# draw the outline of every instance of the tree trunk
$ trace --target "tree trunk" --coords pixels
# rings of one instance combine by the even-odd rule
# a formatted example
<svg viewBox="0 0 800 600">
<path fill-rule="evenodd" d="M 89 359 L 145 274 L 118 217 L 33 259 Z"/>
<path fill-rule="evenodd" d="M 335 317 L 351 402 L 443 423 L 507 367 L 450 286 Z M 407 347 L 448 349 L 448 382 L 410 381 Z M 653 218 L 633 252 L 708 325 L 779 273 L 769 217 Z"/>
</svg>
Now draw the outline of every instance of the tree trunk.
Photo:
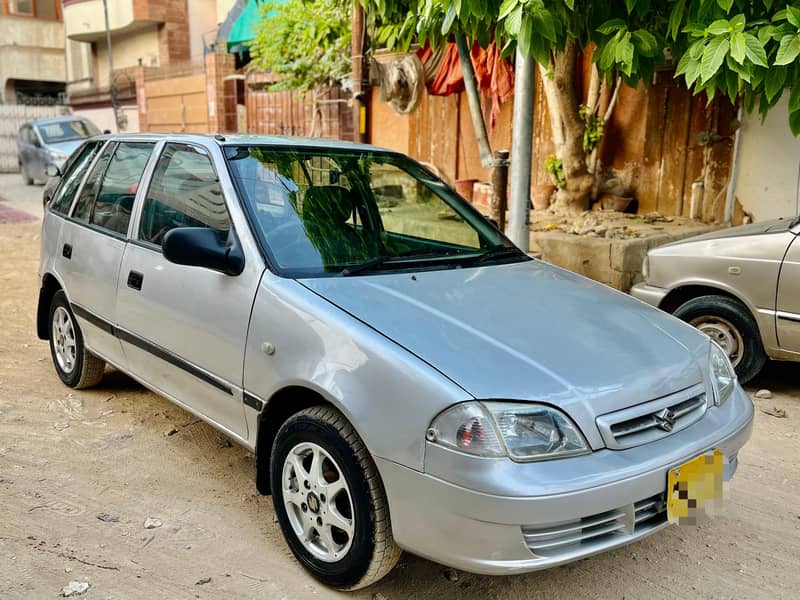
<svg viewBox="0 0 800 600">
<path fill-rule="evenodd" d="M 577 47 L 573 40 L 568 40 L 563 52 L 553 53 L 552 76 L 542 78 L 554 131 L 555 154 L 562 161 L 566 186 L 558 190 L 554 206 L 555 211 L 571 214 L 579 213 L 588 209 L 593 185 L 593 177 L 589 172 L 583 144 L 585 124 L 580 115 L 580 104 L 575 87 L 577 52 Z"/>
</svg>

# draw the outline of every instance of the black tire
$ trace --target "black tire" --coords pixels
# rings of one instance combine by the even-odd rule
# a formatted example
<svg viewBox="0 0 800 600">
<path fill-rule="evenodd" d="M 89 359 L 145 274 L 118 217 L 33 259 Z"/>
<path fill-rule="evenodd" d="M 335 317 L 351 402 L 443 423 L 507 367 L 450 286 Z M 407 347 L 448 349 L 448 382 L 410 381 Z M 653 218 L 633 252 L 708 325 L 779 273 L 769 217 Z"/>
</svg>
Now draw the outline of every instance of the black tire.
<svg viewBox="0 0 800 600">
<path fill-rule="evenodd" d="M 385 492 L 375 465 L 358 434 L 340 412 L 330 407 L 316 406 L 302 411 L 292 416 L 282 425 L 275 438 L 270 461 L 270 477 L 274 507 L 282 531 L 291 551 L 304 568 L 322 583 L 340 590 L 354 590 L 371 585 L 389 573 L 399 559 L 401 551 L 394 543 Z M 352 504 L 353 531 L 349 549 L 334 562 L 326 562 L 315 556 L 304 544 L 295 532 L 284 499 L 284 464 L 289 453 L 300 445 L 309 443 L 318 446 L 334 460 L 344 478 Z M 307 490 L 305 498 L 308 515 L 296 512 L 303 520 L 307 515 L 313 520 L 311 496 L 317 488 Z M 314 503 L 322 515 L 325 499 L 323 495 L 320 504 Z"/>
<path fill-rule="evenodd" d="M 28 175 L 24 165 L 20 164 L 20 169 L 24 184 L 29 186 L 34 184 L 34 179 Z"/>
<path fill-rule="evenodd" d="M 64 384 L 72 388 L 81 389 L 92 387 L 96 385 L 102 380 L 105 368 L 105 362 L 87 350 L 84 344 L 82 334 L 65 294 L 61 289 L 54 294 L 49 311 L 49 341 L 52 359 L 57 373 Z M 57 346 L 59 342 L 54 321 L 59 310 L 66 311 L 72 326 L 74 342 L 74 361 L 70 365 L 62 365 L 59 361 Z"/>
<path fill-rule="evenodd" d="M 691 299 L 677 308 L 673 315 L 689 323 L 696 322 L 704 317 L 712 319 L 719 318 L 723 319 L 732 325 L 738 333 L 742 340 L 741 357 L 734 366 L 739 381 L 743 384 L 748 382 L 760 372 L 766 362 L 767 358 L 756 322 L 747 307 L 737 300 L 726 296 L 714 295 L 707 295 Z"/>
</svg>

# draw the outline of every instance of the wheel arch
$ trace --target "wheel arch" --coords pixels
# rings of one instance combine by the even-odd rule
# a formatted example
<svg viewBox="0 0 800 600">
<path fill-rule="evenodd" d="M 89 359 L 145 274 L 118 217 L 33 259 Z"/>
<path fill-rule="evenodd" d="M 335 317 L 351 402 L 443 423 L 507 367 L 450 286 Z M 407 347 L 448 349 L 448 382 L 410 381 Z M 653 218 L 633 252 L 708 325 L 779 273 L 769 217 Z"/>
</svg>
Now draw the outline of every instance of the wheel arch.
<svg viewBox="0 0 800 600">
<path fill-rule="evenodd" d="M 341 408 L 324 396 L 321 392 L 303 385 L 293 384 L 280 389 L 271 396 L 259 416 L 255 448 L 256 466 L 256 486 L 259 493 L 266 495 L 271 494 L 269 470 L 273 444 L 278 431 L 285 421 L 294 414 L 313 406 L 330 406 L 343 414 L 346 419 L 350 420 Z"/>
<path fill-rule="evenodd" d="M 38 338 L 42 340 L 49 340 L 50 337 L 49 312 L 53 297 L 57 291 L 63 290 L 63 287 L 56 277 L 50 273 L 46 273 L 42 279 L 39 295 L 36 320 L 37 334 Z"/>
<path fill-rule="evenodd" d="M 690 300 L 699 297 L 709 295 L 716 295 L 728 297 L 739 302 L 745 306 L 755 319 L 756 315 L 751 304 L 744 299 L 727 288 L 703 283 L 688 283 L 679 285 L 670 290 L 668 294 L 660 301 L 659 308 L 671 314 L 681 305 Z"/>
</svg>

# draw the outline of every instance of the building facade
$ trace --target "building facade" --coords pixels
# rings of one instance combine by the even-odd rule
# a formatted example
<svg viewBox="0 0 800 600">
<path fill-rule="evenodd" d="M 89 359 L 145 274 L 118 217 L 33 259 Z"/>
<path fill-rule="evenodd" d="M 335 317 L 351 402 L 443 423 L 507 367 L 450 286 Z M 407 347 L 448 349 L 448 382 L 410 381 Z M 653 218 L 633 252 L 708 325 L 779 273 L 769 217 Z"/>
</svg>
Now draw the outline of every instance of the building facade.
<svg viewBox="0 0 800 600">
<path fill-rule="evenodd" d="M 110 72 L 103 0 L 63 0 L 63 15 L 66 43 L 67 94 L 70 106 L 74 112 L 88 117 L 104 130 L 140 131 L 137 106 L 136 67 L 152 68 L 195 63 L 202 65 L 205 51 L 214 38 L 218 22 L 218 0 L 107 0 L 113 73 Z M 112 85 L 115 90 L 121 114 L 115 118 L 111 100 Z"/>
<path fill-rule="evenodd" d="M 60 0 L 0 0 L 0 104 L 52 104 L 63 102 L 65 89 L 64 34 Z"/>
</svg>

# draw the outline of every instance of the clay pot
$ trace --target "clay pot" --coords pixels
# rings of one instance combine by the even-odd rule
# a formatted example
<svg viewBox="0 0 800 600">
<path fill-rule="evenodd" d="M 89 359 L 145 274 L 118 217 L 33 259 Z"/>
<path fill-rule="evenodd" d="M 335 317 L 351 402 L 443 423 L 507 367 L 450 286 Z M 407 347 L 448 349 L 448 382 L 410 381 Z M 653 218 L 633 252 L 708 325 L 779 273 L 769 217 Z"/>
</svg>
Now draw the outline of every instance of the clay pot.
<svg viewBox="0 0 800 600">
<path fill-rule="evenodd" d="M 534 210 L 543 210 L 548 208 L 551 202 L 553 195 L 557 188 L 555 185 L 549 184 L 540 184 L 533 187 L 531 191 L 531 199 Z"/>
</svg>

